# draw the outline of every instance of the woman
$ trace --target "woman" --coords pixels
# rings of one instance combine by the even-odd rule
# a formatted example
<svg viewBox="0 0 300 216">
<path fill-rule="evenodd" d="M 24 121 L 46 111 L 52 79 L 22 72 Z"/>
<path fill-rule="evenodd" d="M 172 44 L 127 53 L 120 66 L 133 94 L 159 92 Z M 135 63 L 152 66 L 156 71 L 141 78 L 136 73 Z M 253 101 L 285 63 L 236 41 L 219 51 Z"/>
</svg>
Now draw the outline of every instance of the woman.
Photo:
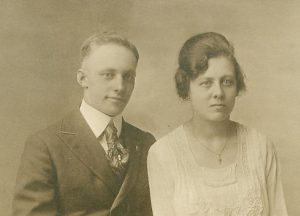
<svg viewBox="0 0 300 216">
<path fill-rule="evenodd" d="M 154 216 L 220 216 L 248 216 L 273 215 L 283 216 L 287 214 L 275 149 L 269 140 L 255 130 L 230 120 L 230 115 L 235 104 L 235 99 L 245 88 L 244 78 L 239 65 L 235 57 L 233 48 L 224 36 L 217 33 L 210 32 L 196 35 L 185 42 L 179 54 L 179 67 L 175 76 L 177 91 L 179 97 L 190 102 L 193 113 L 192 118 L 187 122 L 157 141 L 150 149 L 148 157 L 148 168 L 151 199 Z"/>
</svg>

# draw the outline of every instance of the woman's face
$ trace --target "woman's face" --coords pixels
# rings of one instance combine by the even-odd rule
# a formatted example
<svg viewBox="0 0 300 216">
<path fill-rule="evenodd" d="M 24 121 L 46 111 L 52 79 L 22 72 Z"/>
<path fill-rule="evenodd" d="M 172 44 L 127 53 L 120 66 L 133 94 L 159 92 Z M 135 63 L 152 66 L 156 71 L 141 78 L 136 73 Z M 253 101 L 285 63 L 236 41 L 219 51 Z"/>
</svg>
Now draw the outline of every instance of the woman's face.
<svg viewBox="0 0 300 216">
<path fill-rule="evenodd" d="M 237 95 L 237 82 L 232 62 L 226 57 L 220 56 L 208 60 L 208 68 L 205 72 L 201 74 L 195 79 L 190 82 L 190 90 L 189 94 L 192 105 L 194 115 L 210 121 L 221 121 L 229 119 L 230 115 L 235 103 L 235 98 Z"/>
</svg>

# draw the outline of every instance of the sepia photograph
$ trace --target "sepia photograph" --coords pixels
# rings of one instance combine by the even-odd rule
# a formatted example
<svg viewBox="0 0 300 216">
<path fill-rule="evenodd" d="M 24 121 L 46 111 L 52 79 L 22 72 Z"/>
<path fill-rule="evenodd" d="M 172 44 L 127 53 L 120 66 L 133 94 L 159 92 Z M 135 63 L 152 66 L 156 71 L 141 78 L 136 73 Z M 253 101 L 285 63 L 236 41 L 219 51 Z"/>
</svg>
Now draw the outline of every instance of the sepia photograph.
<svg viewBox="0 0 300 216">
<path fill-rule="evenodd" d="M 295 0 L 256 0 L 252 1 L 240 0 L 219 1 L 215 0 L 90 0 L 42 0 L 0 0 L 0 39 L 1 97 L 0 116 L 2 124 L 0 130 L 0 216 L 84 216 L 288 216 L 300 215 L 299 201 L 300 133 L 300 2 Z"/>
</svg>

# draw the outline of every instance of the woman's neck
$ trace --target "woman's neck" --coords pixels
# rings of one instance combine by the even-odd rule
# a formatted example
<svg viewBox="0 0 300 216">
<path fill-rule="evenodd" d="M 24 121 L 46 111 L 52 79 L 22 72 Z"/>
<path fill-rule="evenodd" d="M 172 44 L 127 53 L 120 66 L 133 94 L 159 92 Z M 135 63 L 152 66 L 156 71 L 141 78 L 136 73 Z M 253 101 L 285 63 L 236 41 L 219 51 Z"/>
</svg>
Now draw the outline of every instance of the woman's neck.
<svg viewBox="0 0 300 216">
<path fill-rule="evenodd" d="M 222 138 L 230 136 L 232 133 L 233 126 L 233 122 L 228 119 L 227 119 L 223 121 L 212 121 L 206 120 L 196 116 L 193 116 L 191 120 L 186 123 L 186 126 L 191 133 L 194 137 L 196 139 L 212 140 L 216 138 Z"/>
<path fill-rule="evenodd" d="M 225 166 L 231 163 L 235 160 L 238 151 L 237 138 L 237 131 L 236 124 L 228 119 L 221 121 L 209 121 L 199 117 L 194 117 L 184 125 L 184 127 L 188 141 L 188 144 L 194 156 L 199 163 L 205 166 L 214 168 L 216 167 Z"/>
</svg>

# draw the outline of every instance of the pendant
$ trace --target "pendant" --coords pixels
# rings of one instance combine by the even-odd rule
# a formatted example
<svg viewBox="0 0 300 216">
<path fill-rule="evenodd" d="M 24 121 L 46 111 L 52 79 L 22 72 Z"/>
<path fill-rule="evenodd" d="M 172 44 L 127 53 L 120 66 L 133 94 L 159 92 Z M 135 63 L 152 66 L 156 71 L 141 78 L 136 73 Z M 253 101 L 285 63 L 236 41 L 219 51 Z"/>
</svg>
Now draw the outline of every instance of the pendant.
<svg viewBox="0 0 300 216">
<path fill-rule="evenodd" d="M 220 166 L 222 163 L 222 161 L 221 154 L 218 154 L 218 159 Z"/>
</svg>

